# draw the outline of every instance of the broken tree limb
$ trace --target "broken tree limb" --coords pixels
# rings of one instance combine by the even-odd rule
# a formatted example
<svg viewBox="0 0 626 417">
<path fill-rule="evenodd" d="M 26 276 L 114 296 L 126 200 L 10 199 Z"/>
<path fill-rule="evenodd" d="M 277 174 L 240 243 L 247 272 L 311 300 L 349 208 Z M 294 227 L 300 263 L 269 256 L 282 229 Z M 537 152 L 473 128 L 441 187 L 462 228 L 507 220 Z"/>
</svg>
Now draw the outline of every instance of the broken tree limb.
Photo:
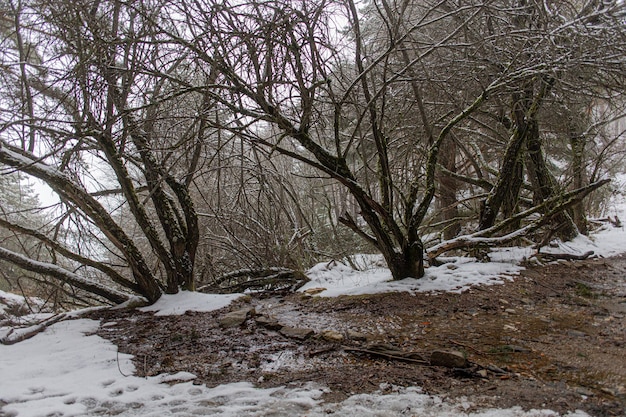
<svg viewBox="0 0 626 417">
<path fill-rule="evenodd" d="M 558 253 L 542 253 L 538 252 L 530 257 L 536 258 L 542 261 L 570 260 L 584 260 L 588 258 L 594 254 L 594 251 L 589 251 L 579 255 L 574 254 Z"/>
<path fill-rule="evenodd" d="M 586 197 L 589 194 L 598 188 L 610 182 L 610 179 L 605 179 L 545 201 L 541 204 L 507 219 L 487 229 L 481 230 L 471 234 L 457 237 L 434 246 L 426 251 L 429 259 L 434 259 L 442 254 L 451 250 L 479 246 L 477 245 L 495 246 L 508 243 L 516 239 L 524 236 L 538 229 L 547 223 L 557 214 L 569 208 Z M 541 217 L 525 226 L 517 230 L 502 236 L 490 237 L 497 232 L 527 217 L 555 204 L 559 203 Z"/>
<path fill-rule="evenodd" d="M 250 289 L 266 289 L 269 287 L 272 289 L 284 289 L 287 285 L 294 291 L 310 280 L 302 272 L 286 268 L 274 267 L 263 269 L 243 269 L 231 272 L 217 278 L 209 284 L 199 287 L 197 291 L 204 292 L 225 292 L 227 293 L 244 291 Z"/>
<path fill-rule="evenodd" d="M 24 328 L 13 328 L 0 338 L 0 343 L 4 345 L 12 345 L 31 338 L 45 330 L 52 325 L 66 318 L 68 314 L 63 313 L 54 316 L 34 325 Z"/>
</svg>

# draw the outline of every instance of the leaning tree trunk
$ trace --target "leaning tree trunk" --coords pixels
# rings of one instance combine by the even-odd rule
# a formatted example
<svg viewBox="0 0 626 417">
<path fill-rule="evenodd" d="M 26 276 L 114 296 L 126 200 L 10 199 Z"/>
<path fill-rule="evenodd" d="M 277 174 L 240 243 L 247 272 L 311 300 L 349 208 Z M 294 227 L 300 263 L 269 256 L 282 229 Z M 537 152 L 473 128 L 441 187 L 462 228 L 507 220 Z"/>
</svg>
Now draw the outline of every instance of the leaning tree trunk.
<svg viewBox="0 0 626 417">
<path fill-rule="evenodd" d="M 585 141 L 584 137 L 572 132 L 570 137 L 570 141 L 572 152 L 572 174 L 573 176 L 572 189 L 582 188 L 584 185 L 584 167 L 583 158 L 585 146 Z M 588 225 L 582 200 L 571 208 L 572 218 L 580 233 L 584 234 L 588 234 Z"/>
<path fill-rule="evenodd" d="M 523 168 L 524 160 L 524 148 L 529 137 L 538 136 L 538 126 L 536 117 L 543 100 L 552 87 L 552 80 L 542 80 L 538 91 L 535 95 L 535 81 L 527 82 L 520 91 L 512 95 L 512 135 L 506 150 L 496 184 L 483 204 L 480 215 L 479 230 L 484 230 L 493 226 L 500 211 L 504 207 L 504 214 L 508 216 L 512 215 L 516 207 L 522 182 L 522 177 L 520 172 Z"/>
<path fill-rule="evenodd" d="M 438 208 L 440 212 L 440 219 L 444 226 L 443 235 L 444 240 L 448 240 L 457 236 L 461 230 L 461 226 L 458 219 L 459 215 L 457 193 L 458 185 L 455 177 L 447 172 L 456 173 L 456 156 L 457 148 L 454 141 L 449 140 L 445 147 L 441 150 L 439 156 L 441 166 L 446 170 L 440 170 L 438 175 L 439 193 L 439 197 L 437 201 Z"/>
<path fill-rule="evenodd" d="M 492 227 L 495 223 L 498 214 L 505 202 L 508 207 L 514 207 L 516 202 L 510 201 L 513 196 L 517 197 L 519 188 L 515 191 L 514 189 L 520 181 L 514 181 L 518 177 L 521 161 L 522 151 L 526 135 L 525 126 L 516 126 L 514 130 L 506 150 L 496 184 L 489 194 L 481 209 L 479 224 L 479 230 L 483 230 Z"/>
<path fill-rule="evenodd" d="M 556 180 L 546 165 L 542 150 L 542 142 L 539 133 L 538 121 L 534 118 L 528 122 L 529 124 L 528 135 L 526 143 L 527 147 L 527 167 L 529 176 L 533 189 L 533 198 L 535 205 L 541 204 L 542 202 L 558 195 L 559 192 Z M 562 211 L 555 215 L 553 221 L 556 228 L 555 235 L 564 240 L 571 240 L 579 234 L 578 230 L 567 211 Z M 551 210 L 554 206 L 547 206 L 546 212 Z"/>
<path fill-rule="evenodd" d="M 512 218 L 518 211 L 519 194 L 524 180 L 524 163 L 522 159 L 518 158 L 513 170 L 513 175 L 509 182 L 509 187 L 506 191 L 505 198 L 503 202 L 502 211 L 504 218 Z M 518 229 L 520 226 L 521 222 L 516 222 L 511 224 L 508 230 L 512 231 Z"/>
</svg>

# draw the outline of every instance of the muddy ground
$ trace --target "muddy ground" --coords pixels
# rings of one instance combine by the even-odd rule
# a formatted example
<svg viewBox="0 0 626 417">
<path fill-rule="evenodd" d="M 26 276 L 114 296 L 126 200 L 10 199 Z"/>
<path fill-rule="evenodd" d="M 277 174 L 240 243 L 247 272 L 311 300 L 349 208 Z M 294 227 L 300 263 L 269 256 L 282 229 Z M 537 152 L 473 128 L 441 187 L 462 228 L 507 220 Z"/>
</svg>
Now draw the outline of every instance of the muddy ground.
<svg viewBox="0 0 626 417">
<path fill-rule="evenodd" d="M 330 388 L 324 400 L 339 401 L 355 393 L 392 390 L 398 386 L 422 386 L 425 392 L 451 398 L 468 397 L 476 408 L 521 406 L 525 409 L 549 408 L 562 413 L 580 409 L 594 416 L 626 416 L 626 257 L 606 259 L 593 259 L 529 268 L 513 280 L 502 285 L 476 287 L 459 294 L 416 294 L 401 293 L 333 298 L 310 297 L 299 294 L 261 294 L 244 298 L 225 309 L 209 313 L 189 312 L 181 316 L 160 317 L 135 311 L 100 311 L 95 317 L 103 319 L 99 334 L 117 344 L 121 351 L 134 355 L 138 375 L 151 375 L 187 371 L 197 375 L 197 383 L 210 386 L 237 381 L 250 381 L 261 387 L 302 385 L 312 381 Z M 460 351 L 470 363 L 466 369 L 429 365 L 430 353 L 440 349 Z M 225 328 L 219 324 L 226 312 L 254 308 L 243 324 Z M 281 334 L 274 320 L 283 326 L 314 330 L 314 334 L 302 340 Z"/>
</svg>

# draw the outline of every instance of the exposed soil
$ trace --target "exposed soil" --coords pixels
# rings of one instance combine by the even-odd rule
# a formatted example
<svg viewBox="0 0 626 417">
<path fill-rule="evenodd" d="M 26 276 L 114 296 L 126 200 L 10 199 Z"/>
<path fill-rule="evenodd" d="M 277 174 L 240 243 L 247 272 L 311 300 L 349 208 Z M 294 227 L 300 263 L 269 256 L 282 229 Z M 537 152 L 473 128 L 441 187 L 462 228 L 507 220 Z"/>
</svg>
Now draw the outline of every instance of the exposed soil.
<svg viewBox="0 0 626 417">
<path fill-rule="evenodd" d="M 284 385 L 296 386 L 313 381 L 330 388 L 324 400 L 339 401 L 355 393 L 390 390 L 394 386 L 422 386 L 425 392 L 446 397 L 468 397 L 476 407 L 509 407 L 518 405 L 525 409 L 549 408 L 562 413 L 581 409 L 595 416 L 624 416 L 626 410 L 626 257 L 571 262 L 529 268 L 513 281 L 500 285 L 476 287 L 461 294 L 416 294 L 401 293 L 333 298 L 308 297 L 299 294 L 250 296 L 223 310 L 207 313 L 190 312 L 181 316 L 161 317 L 135 311 L 101 311 L 93 314 L 103 320 L 99 334 L 117 344 L 121 351 L 134 355 L 138 375 L 151 375 L 187 371 L 197 375 L 197 383 L 213 386 L 234 381 L 250 381 L 261 387 Z M 239 327 L 221 328 L 218 321 L 228 311 L 254 306 L 257 316 L 274 318 L 283 325 L 315 330 L 315 335 L 304 340 L 289 338 L 260 324 L 252 316 Z M 464 353 L 472 366 L 463 370 L 418 363 L 421 357 L 427 362 L 431 352 L 438 349 L 456 350 Z M 348 349 L 381 346 L 412 353 L 418 361 L 408 362 Z M 329 342 L 320 335 L 325 329 L 337 332 L 345 337 L 343 341 Z"/>
</svg>

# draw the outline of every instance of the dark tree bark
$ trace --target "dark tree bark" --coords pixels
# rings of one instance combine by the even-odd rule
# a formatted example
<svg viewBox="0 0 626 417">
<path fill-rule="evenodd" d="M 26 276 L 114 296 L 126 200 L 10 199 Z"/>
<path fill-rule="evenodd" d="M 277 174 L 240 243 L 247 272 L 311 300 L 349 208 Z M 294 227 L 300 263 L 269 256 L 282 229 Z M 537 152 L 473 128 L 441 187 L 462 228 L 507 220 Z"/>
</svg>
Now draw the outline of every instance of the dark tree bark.
<svg viewBox="0 0 626 417">
<path fill-rule="evenodd" d="M 572 188 L 576 189 L 583 187 L 585 183 L 584 157 L 585 145 L 586 145 L 584 137 L 572 131 L 570 134 L 570 143 L 572 154 L 572 177 L 573 175 Z M 589 232 L 587 219 L 585 213 L 584 203 L 581 201 L 573 206 L 571 210 L 572 214 L 572 219 L 581 233 L 586 235 Z"/>
<path fill-rule="evenodd" d="M 537 205 L 559 194 L 556 183 L 545 162 L 543 152 L 537 115 L 542 103 L 552 87 L 553 79 L 539 80 L 538 90 L 535 94 L 535 82 L 531 81 L 523 88 L 522 93 L 513 94 L 512 117 L 512 136 L 506 151 L 496 185 L 486 199 L 482 208 L 479 225 L 479 230 L 484 230 L 493 226 L 500 211 L 507 217 L 513 215 L 522 183 L 522 175 L 520 171 L 525 166 L 533 188 L 533 204 Z M 554 216 L 553 220 L 557 225 L 557 235 L 565 240 L 570 240 L 578 234 L 576 227 L 567 213 L 563 212 Z M 551 206 L 545 209 L 550 210 Z"/>
<path fill-rule="evenodd" d="M 500 168 L 496 184 L 490 192 L 487 198 L 482 204 L 479 223 L 479 229 L 483 230 L 493 226 L 502 207 L 506 201 L 510 212 L 516 206 L 519 190 L 519 181 L 515 181 L 519 176 L 519 172 L 523 165 L 522 152 L 526 137 L 526 133 L 522 126 L 515 126 L 504 155 Z M 513 197 L 516 201 L 511 201 Z"/>
<path fill-rule="evenodd" d="M 536 205 L 541 203 L 561 193 L 557 186 L 556 181 L 546 165 L 542 149 L 542 145 L 537 121 L 533 120 L 530 127 L 527 142 L 527 167 L 530 179 L 533 186 L 533 200 Z M 565 241 L 570 240 L 577 236 L 579 232 L 567 211 L 562 211 L 554 216 L 553 222 L 556 229 L 555 235 Z M 545 211 L 549 211 L 552 207 L 548 206 Z"/>
<path fill-rule="evenodd" d="M 441 214 L 439 219 L 443 224 L 443 238 L 447 240 L 451 239 L 458 235 L 461 229 L 461 225 L 458 219 L 459 215 L 457 194 L 458 188 L 458 183 L 453 174 L 456 173 L 456 163 L 457 147 L 454 141 L 448 140 L 444 148 L 440 154 L 440 164 L 444 169 L 438 172 L 439 197 L 437 200 L 437 207 Z"/>
</svg>

